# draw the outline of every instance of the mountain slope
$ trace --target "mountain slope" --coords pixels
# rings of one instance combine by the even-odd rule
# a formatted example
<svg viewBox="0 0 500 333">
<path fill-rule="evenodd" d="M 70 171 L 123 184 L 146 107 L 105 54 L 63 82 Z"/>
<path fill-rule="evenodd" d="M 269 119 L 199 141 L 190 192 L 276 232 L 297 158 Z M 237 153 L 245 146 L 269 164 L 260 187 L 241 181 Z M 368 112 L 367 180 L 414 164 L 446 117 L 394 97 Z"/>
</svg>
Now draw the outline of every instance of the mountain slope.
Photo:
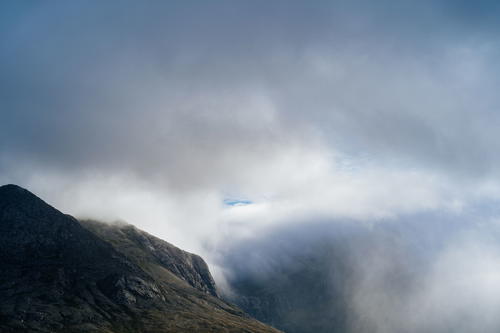
<svg viewBox="0 0 500 333">
<path fill-rule="evenodd" d="M 257 319 L 290 333 L 339 333 L 352 332 L 348 326 L 349 306 L 346 302 L 351 282 L 347 251 L 339 239 L 329 242 L 319 237 L 311 242 L 307 240 L 294 238 L 281 229 L 279 234 L 274 234 L 266 240 L 260 243 L 239 244 L 239 248 L 231 248 L 230 253 L 226 254 L 224 265 L 229 269 L 228 280 L 232 293 L 227 297 L 233 302 Z M 251 249 L 255 249 L 252 253 L 257 262 L 241 264 L 241 256 Z"/>
<path fill-rule="evenodd" d="M 123 254 L 152 275 L 158 274 L 158 269 L 166 270 L 171 279 L 180 280 L 197 289 L 212 296 L 218 297 L 215 283 L 209 271 L 208 267 L 201 257 L 182 250 L 129 224 L 107 224 L 96 221 L 86 220 L 80 222 L 83 226 L 97 235 L 102 239 L 112 244 L 114 248 Z"/>
<path fill-rule="evenodd" d="M 82 225 L 73 217 L 63 214 L 26 190 L 14 185 L 0 186 L 0 297 L 0 332 L 107 332 L 111 333 L 146 332 L 278 332 L 248 317 L 240 310 L 219 299 L 208 269 L 201 258 L 178 249 L 171 245 L 130 226 L 114 227 L 99 226 L 96 222 L 87 222 Z"/>
<path fill-rule="evenodd" d="M 231 292 L 228 299 L 256 318 L 289 333 L 363 333 L 382 332 L 386 333 L 409 332 L 415 333 L 430 332 L 436 333 L 453 332 L 499 332 L 498 311 L 492 312 L 488 323 L 483 320 L 493 307 L 488 303 L 475 302 L 477 308 L 472 307 L 469 299 L 463 297 L 461 285 L 451 283 L 450 276 L 467 279 L 462 267 L 467 267 L 467 260 L 463 260 L 463 241 L 459 241 L 457 249 L 449 252 L 448 240 L 466 230 L 468 235 L 473 233 L 474 228 L 463 225 L 460 233 L 445 226 L 452 225 L 456 229 L 460 222 L 453 219 L 453 225 L 448 221 L 427 216 L 427 221 L 418 215 L 414 220 L 380 222 L 374 225 L 337 221 L 328 221 L 279 227 L 257 238 L 230 244 L 220 256 L 224 261 L 218 263 L 226 269 Z M 482 290 L 474 284 L 467 292 L 467 297 L 479 295 Z M 442 305 L 451 299 L 459 306 L 458 311 Z M 437 264 L 442 265 L 442 258 L 446 258 L 444 274 L 442 268 L 436 271 Z M 449 275 L 449 267 L 463 275 Z M 436 291 L 443 292 L 444 298 L 434 297 Z M 453 253 L 452 259 L 441 256 Z M 451 284 L 453 292 L 446 292 Z"/>
</svg>

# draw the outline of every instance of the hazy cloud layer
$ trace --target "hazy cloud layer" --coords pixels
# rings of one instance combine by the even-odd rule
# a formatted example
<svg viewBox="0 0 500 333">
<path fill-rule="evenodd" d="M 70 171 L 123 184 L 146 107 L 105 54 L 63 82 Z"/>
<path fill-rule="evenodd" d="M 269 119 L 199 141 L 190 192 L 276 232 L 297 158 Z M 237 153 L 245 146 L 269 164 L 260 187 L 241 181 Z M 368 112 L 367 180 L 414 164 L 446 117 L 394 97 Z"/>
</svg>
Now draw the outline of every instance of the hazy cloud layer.
<svg viewBox="0 0 500 333">
<path fill-rule="evenodd" d="M 278 1 L 162 2 L 54 2 L 2 3 L 0 30 L 0 180 L 27 186 L 71 214 L 109 219 L 123 218 L 189 249 L 200 251 L 223 235 L 236 233 L 245 238 L 271 225 L 328 217 L 375 221 L 425 211 L 458 212 L 491 204 L 499 199 L 499 155 L 498 42 L 497 4 L 492 2 L 436 1 L 367 1 L 299 2 Z M 223 204 L 225 198 L 252 200 L 252 205 L 229 207 Z"/>
<path fill-rule="evenodd" d="M 299 332 L 310 332 L 312 324 L 321 333 L 338 330 L 345 332 L 434 332 L 497 332 L 500 324 L 498 313 L 500 306 L 497 295 L 500 286 L 499 241 L 498 221 L 480 219 L 474 214 L 448 215 L 429 213 L 403 217 L 399 220 L 373 225 L 354 224 L 347 221 L 324 221 L 278 227 L 259 237 L 243 241 L 228 241 L 220 248 L 218 259 L 227 279 L 225 292 L 236 301 L 243 295 L 247 301 L 239 301 L 267 319 L 259 310 L 268 308 L 274 322 L 281 328 Z"/>
<path fill-rule="evenodd" d="M 296 249 L 295 243 L 314 244 L 317 236 L 339 231 L 341 225 L 361 226 L 362 233 L 383 221 L 382 228 L 400 224 L 401 248 L 377 235 L 368 237 L 372 248 L 347 240 L 348 258 L 361 257 L 352 262 L 354 291 L 348 299 L 357 322 L 371 332 L 424 332 L 444 330 L 498 332 L 499 250 L 497 245 L 500 155 L 500 129 L 499 3 L 492 1 L 393 1 L 99 1 L 1 2 L 0 11 L 0 182 L 22 184 L 64 211 L 80 217 L 128 221 L 183 248 L 203 254 L 209 261 L 221 287 L 231 274 L 273 273 L 269 260 L 287 261 Z M 409 289 L 403 292 L 386 284 L 395 271 L 410 275 Z M 423 252 L 427 255 L 426 266 L 410 267 Z M 318 231 L 313 226 L 316 221 L 326 221 Z M 239 272 L 238 264 L 243 262 L 247 271 Z M 274 256 L 276 245 L 285 254 Z M 244 204 L 225 204 L 240 199 Z"/>
</svg>

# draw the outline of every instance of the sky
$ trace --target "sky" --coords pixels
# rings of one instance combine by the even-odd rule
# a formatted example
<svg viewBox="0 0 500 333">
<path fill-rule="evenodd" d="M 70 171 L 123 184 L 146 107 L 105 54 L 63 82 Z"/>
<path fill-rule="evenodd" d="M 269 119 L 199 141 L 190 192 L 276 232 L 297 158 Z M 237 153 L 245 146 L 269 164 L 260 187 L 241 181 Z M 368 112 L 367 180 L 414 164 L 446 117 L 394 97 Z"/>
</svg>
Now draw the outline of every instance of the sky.
<svg viewBox="0 0 500 333">
<path fill-rule="evenodd" d="M 21 184 L 65 212 L 83 218 L 127 221 L 183 248 L 207 256 L 225 240 L 257 237 L 268 229 L 329 219 L 371 224 L 426 213 L 476 217 L 475 221 L 496 221 L 500 189 L 500 125 L 498 17 L 500 5 L 492 1 L 152 1 L 121 1 L 3 1 L 0 8 L 0 182 Z"/>
<path fill-rule="evenodd" d="M 355 291 L 348 301 L 355 316 L 364 319 L 371 332 L 423 332 L 444 330 L 498 332 L 500 304 L 495 296 L 500 289 L 500 211 L 500 99 L 497 92 L 500 86 L 500 3 L 493 1 L 434 0 L 328 1 L 51 1 L 1 1 L 0 8 L 0 184 L 15 183 L 28 189 L 67 214 L 109 222 L 126 221 L 180 247 L 205 257 L 220 287 L 230 293 L 227 280 L 238 274 L 272 273 L 272 262 L 287 262 L 320 235 L 337 232 L 347 225 L 364 228 L 360 235 L 369 235 L 373 248 L 350 239 Z M 411 267 L 416 254 L 427 256 L 425 267 L 412 273 L 411 289 L 400 293 L 387 283 L 388 278 Z M 397 244 L 385 241 L 398 234 Z M 381 236 L 370 232 L 382 226 Z"/>
</svg>

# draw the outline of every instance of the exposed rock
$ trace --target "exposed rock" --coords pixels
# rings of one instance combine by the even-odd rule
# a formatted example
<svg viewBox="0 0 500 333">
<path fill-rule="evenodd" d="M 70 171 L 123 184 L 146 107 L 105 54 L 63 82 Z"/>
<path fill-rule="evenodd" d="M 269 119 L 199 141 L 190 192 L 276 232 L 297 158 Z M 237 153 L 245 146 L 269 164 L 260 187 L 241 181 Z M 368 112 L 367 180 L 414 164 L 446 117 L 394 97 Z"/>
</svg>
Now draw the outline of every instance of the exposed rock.
<svg viewBox="0 0 500 333">
<path fill-rule="evenodd" d="M 272 328 L 250 318 L 237 308 L 216 297 L 216 289 L 207 267 L 200 257 L 188 253 L 130 226 L 106 227 L 95 222 L 82 224 L 71 216 L 63 214 L 26 190 L 14 185 L 0 186 L 0 300 L 0 332 L 105 332 L 109 333 L 148 332 L 278 332 Z"/>
<path fill-rule="evenodd" d="M 206 293 L 214 296 L 218 296 L 215 283 L 205 262 L 200 256 L 184 251 L 176 247 L 169 243 L 140 230 L 133 226 L 128 224 L 106 224 L 88 220 L 81 222 L 84 226 L 102 238 L 113 244 L 118 251 L 132 258 L 139 249 L 143 252 L 141 256 L 147 256 L 148 261 L 154 262 L 166 268 L 176 276 L 195 288 Z"/>
</svg>

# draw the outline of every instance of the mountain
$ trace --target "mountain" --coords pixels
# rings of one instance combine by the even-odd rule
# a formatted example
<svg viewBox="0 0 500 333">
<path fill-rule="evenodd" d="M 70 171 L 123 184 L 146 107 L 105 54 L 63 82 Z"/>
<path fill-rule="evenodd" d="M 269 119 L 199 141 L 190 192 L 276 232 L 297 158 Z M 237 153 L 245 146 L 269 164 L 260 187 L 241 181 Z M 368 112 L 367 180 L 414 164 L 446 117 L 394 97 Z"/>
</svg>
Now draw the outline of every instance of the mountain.
<svg viewBox="0 0 500 333">
<path fill-rule="evenodd" d="M 289 333 L 336 333 L 357 332 L 350 329 L 349 321 L 350 307 L 348 303 L 349 293 L 352 287 L 349 243 L 345 240 L 324 235 L 313 237 L 307 237 L 308 231 L 301 230 L 294 234 L 292 230 L 281 230 L 263 236 L 256 242 L 251 240 L 247 243 L 241 242 L 224 254 L 224 266 L 228 271 L 228 283 L 232 292 L 226 297 L 257 319 Z M 252 253 L 253 260 L 242 264 L 243 253 Z"/>
<path fill-rule="evenodd" d="M 478 297 L 483 290 L 475 284 L 462 290 L 461 285 L 452 280 L 465 281 L 470 278 L 462 267 L 468 267 L 462 240 L 450 253 L 448 239 L 461 239 L 463 230 L 472 235 L 475 227 L 459 226 L 459 221 L 453 220 L 453 224 L 439 216 L 435 219 L 430 215 L 408 218 L 402 223 L 380 222 L 374 225 L 339 221 L 322 221 L 315 223 L 280 226 L 253 239 L 226 244 L 227 248 L 219 256 L 224 259 L 219 264 L 225 268 L 228 286 L 231 290 L 228 299 L 256 318 L 288 333 L 366 333 L 377 332 L 392 333 L 499 332 L 498 308 L 491 305 L 497 303 L 498 298 L 492 295 L 490 303 Z M 480 259 L 474 252 L 474 262 Z M 445 269 L 438 267 L 445 262 Z M 448 270 L 458 273 L 449 275 Z"/>
<path fill-rule="evenodd" d="M 96 332 L 117 333 L 138 332 L 279 332 L 253 319 L 236 307 L 220 299 L 214 282 L 204 261 L 198 256 L 181 250 L 130 225 L 107 225 L 92 221 L 80 221 L 55 209 L 28 191 L 15 185 L 5 185 L 0 188 L 0 313 L 0 332 Z"/>
</svg>

